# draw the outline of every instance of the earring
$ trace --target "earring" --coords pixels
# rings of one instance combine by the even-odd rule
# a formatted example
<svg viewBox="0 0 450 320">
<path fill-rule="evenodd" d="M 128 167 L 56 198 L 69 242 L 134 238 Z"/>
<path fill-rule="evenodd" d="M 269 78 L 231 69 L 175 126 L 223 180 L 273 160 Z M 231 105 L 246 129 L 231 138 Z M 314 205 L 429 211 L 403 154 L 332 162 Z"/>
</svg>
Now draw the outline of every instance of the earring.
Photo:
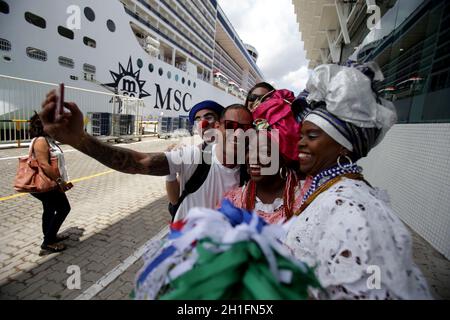
<svg viewBox="0 0 450 320">
<path fill-rule="evenodd" d="M 337 158 L 337 163 L 340 169 L 344 170 L 346 166 L 352 166 L 353 164 L 353 162 L 351 158 L 347 155 L 339 155 L 338 160 Z M 345 166 L 341 164 L 342 158 L 343 157 L 347 160 L 348 164 L 345 165 Z"/>
<path fill-rule="evenodd" d="M 281 168 L 280 169 L 279 173 L 282 180 L 287 180 L 288 175 L 287 168 L 283 167 Z M 284 168 L 284 173 L 283 171 Z"/>
</svg>

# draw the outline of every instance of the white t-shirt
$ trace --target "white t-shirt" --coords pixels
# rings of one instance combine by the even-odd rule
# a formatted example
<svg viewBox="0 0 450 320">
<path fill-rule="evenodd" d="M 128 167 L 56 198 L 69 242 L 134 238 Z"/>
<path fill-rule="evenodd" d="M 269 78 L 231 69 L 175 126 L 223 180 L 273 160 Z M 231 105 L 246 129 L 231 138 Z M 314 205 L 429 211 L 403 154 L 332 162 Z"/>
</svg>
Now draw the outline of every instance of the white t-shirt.
<svg viewBox="0 0 450 320">
<path fill-rule="evenodd" d="M 217 146 L 212 147 L 211 167 L 208 175 L 202 186 L 194 193 L 187 196 L 181 204 L 176 214 L 174 222 L 184 219 L 191 208 L 198 207 L 204 207 L 214 209 L 218 203 L 222 200 L 225 193 L 239 185 L 240 171 L 239 167 L 231 169 L 224 166 L 218 161 L 215 151 Z M 199 146 L 189 146 L 181 149 L 165 153 L 167 159 L 169 164 L 170 171 L 170 175 L 174 175 L 178 174 L 180 178 L 180 196 L 184 190 L 185 185 L 193 175 L 200 161 L 201 154 L 201 150 Z"/>
</svg>

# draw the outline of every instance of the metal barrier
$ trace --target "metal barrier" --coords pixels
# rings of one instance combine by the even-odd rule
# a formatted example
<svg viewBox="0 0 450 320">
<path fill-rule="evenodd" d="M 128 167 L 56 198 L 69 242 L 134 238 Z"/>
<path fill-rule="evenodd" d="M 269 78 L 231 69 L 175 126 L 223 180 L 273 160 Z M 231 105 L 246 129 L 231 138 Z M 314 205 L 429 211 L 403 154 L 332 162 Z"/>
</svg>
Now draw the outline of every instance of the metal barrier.
<svg viewBox="0 0 450 320">
<path fill-rule="evenodd" d="M 22 132 L 22 124 L 31 122 L 28 120 L 20 120 L 15 119 L 11 120 L 0 120 L 0 123 L 14 123 L 15 125 L 15 129 L 14 131 L 8 130 L 13 133 L 14 138 L 13 138 L 16 142 L 17 143 L 17 147 L 21 147 L 21 142 L 24 140 L 30 140 L 28 130 L 23 130 Z M 23 137 L 22 134 L 21 134 L 23 131 Z"/>
<path fill-rule="evenodd" d="M 189 118 L 186 116 L 180 116 L 178 117 L 160 117 L 158 128 L 158 136 L 161 138 L 168 138 L 174 136 L 178 136 L 183 135 L 187 136 L 193 134 L 193 126 L 189 122 Z"/>
<path fill-rule="evenodd" d="M 117 139 L 124 139 L 140 137 L 142 130 L 142 109 L 145 103 L 140 99 L 110 93 L 65 86 L 65 100 L 75 102 L 83 113 L 85 117 L 85 130 L 92 129 L 92 134 L 99 136 L 111 136 Z M 2 75 L 0 75 L 0 144 L 12 143 L 29 140 L 28 131 L 28 126 L 23 124 L 32 117 L 35 111 L 39 111 L 42 103 L 46 95 L 50 90 L 59 88 L 57 84 L 24 79 Z M 95 114 L 97 113 L 108 113 L 117 121 L 112 121 L 107 131 L 95 131 L 92 125 L 91 120 L 88 114 Z"/>
</svg>

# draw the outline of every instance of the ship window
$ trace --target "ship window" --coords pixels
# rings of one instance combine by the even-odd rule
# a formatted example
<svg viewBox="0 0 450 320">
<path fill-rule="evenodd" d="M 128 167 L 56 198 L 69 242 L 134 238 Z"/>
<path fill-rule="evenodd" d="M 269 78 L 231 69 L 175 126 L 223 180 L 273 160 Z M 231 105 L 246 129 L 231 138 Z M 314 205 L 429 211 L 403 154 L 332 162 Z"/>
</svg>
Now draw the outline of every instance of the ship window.
<svg viewBox="0 0 450 320">
<path fill-rule="evenodd" d="M 5 14 L 9 14 L 10 10 L 9 9 L 9 5 L 4 1 L 0 1 L 0 12 Z"/>
<path fill-rule="evenodd" d="M 141 68 L 143 67 L 143 61 L 140 59 L 138 59 L 137 62 L 138 67 Z"/>
<path fill-rule="evenodd" d="M 182 80 L 182 84 L 185 84 L 185 78 L 183 76 Z"/>
<path fill-rule="evenodd" d="M 190 86 L 191 85 L 191 81 L 189 80 L 188 82 L 188 86 Z"/>
<path fill-rule="evenodd" d="M 175 81 L 178 82 L 179 78 L 178 73 L 175 77 Z"/>
<path fill-rule="evenodd" d="M 116 28 L 116 26 L 114 22 L 115 21 L 109 20 L 107 22 L 107 27 L 110 32 L 115 32 Z"/>
<path fill-rule="evenodd" d="M 88 64 L 84 64 L 83 66 L 83 70 L 88 73 L 95 74 L 96 72 L 96 67 L 92 65 Z"/>
<path fill-rule="evenodd" d="M 84 9 L 84 13 L 87 19 L 91 22 L 93 22 L 95 19 L 95 14 L 93 10 L 89 7 L 87 7 Z"/>
<path fill-rule="evenodd" d="M 89 81 L 94 81 L 95 79 L 94 74 L 85 72 L 84 75 L 84 80 Z"/>
<path fill-rule="evenodd" d="M 196 83 L 194 81 L 193 87 L 196 88 Z"/>
<path fill-rule="evenodd" d="M 11 49 L 11 42 L 5 39 L 0 38 L 0 50 L 5 51 L 10 51 Z"/>
<path fill-rule="evenodd" d="M 71 75 L 70 78 L 72 80 L 77 81 L 78 79 L 78 77 L 76 76 Z"/>
<path fill-rule="evenodd" d="M 33 59 L 39 60 L 42 61 L 47 61 L 47 53 L 44 51 L 36 48 L 28 47 L 26 50 L 27 56 Z"/>
<path fill-rule="evenodd" d="M 167 75 L 168 79 L 171 79 L 172 75 L 170 71 L 168 71 Z"/>
<path fill-rule="evenodd" d="M 75 65 L 74 60 L 66 57 L 60 56 L 58 59 L 59 64 L 62 66 L 73 69 Z"/>
<path fill-rule="evenodd" d="M 152 72 L 154 71 L 154 67 L 153 64 L 149 64 L 149 71 Z"/>
<path fill-rule="evenodd" d="M 46 20 L 43 18 L 32 13 L 26 11 L 25 16 L 26 21 L 40 28 L 45 29 L 46 27 Z"/>
<path fill-rule="evenodd" d="M 11 60 L 11 57 L 7 56 L 3 56 L 3 59 L 8 62 L 12 61 Z"/>
<path fill-rule="evenodd" d="M 74 39 L 74 32 L 71 30 L 62 26 L 58 26 L 58 33 L 62 36 L 72 40 Z"/>
<path fill-rule="evenodd" d="M 161 77 L 163 74 L 164 73 L 162 67 L 161 69 L 160 67 L 158 72 Z"/>
<path fill-rule="evenodd" d="M 96 41 L 90 38 L 86 37 L 84 37 L 83 40 L 84 44 L 87 46 L 94 48 L 96 48 Z"/>
</svg>

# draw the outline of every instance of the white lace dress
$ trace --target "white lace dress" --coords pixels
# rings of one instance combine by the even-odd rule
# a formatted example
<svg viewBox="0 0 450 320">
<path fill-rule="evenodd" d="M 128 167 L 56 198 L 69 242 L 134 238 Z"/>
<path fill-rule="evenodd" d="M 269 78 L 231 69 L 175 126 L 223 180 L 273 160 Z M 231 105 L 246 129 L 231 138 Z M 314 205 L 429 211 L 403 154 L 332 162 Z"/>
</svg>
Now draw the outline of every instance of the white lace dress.
<svg viewBox="0 0 450 320">
<path fill-rule="evenodd" d="M 376 189 L 371 188 L 363 182 L 345 178 L 317 197 L 303 213 L 289 223 L 286 243 L 296 257 L 312 267 L 316 266 L 316 275 L 328 294 L 315 292 L 316 298 L 345 299 L 431 299 L 427 284 L 422 274 L 412 261 L 412 241 L 408 230 L 390 208 L 387 194 Z"/>
</svg>

